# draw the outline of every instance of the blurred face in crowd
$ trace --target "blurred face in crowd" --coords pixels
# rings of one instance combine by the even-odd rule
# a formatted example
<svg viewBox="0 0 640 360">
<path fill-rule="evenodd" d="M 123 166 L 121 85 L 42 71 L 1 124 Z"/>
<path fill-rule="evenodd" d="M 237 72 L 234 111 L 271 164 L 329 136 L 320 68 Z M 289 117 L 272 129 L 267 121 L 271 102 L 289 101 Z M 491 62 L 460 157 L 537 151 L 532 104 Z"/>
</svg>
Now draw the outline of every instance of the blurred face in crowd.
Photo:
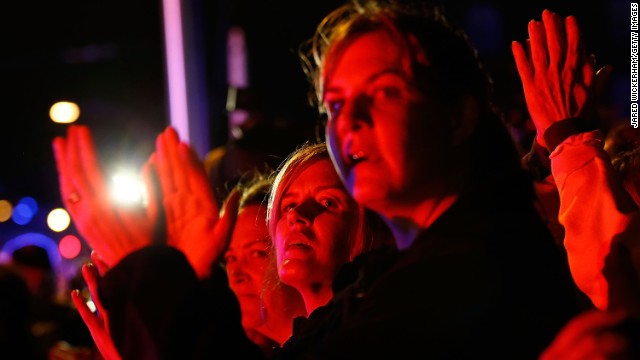
<svg viewBox="0 0 640 360">
<path fill-rule="evenodd" d="M 345 190 L 329 158 L 323 158 L 312 161 L 300 170 L 295 178 L 281 190 L 276 206 L 274 243 L 275 241 L 278 273 L 282 282 L 296 288 L 312 286 L 316 284 L 330 284 L 339 267 L 350 259 L 350 245 L 355 232 L 358 207 Z"/>
<path fill-rule="evenodd" d="M 230 287 L 238 299 L 241 309 L 243 327 L 254 328 L 262 325 L 264 321 L 261 315 L 261 298 L 266 269 L 269 263 L 271 243 L 266 222 L 266 208 L 259 205 L 248 205 L 239 212 L 228 249 L 225 254 L 225 260 Z"/>
<path fill-rule="evenodd" d="M 330 153 L 347 188 L 357 202 L 383 215 L 400 204 L 409 205 L 429 196 L 428 189 L 437 189 L 446 183 L 441 170 L 445 169 L 447 150 L 450 146 L 451 138 L 446 113 L 436 100 L 428 96 L 428 91 L 417 89 L 410 63 L 409 46 L 401 41 L 387 30 L 380 29 L 359 35 L 330 55 L 331 68 L 324 73 L 323 104 L 330 115 L 326 131 Z M 421 58 L 427 62 L 426 55 Z"/>
</svg>

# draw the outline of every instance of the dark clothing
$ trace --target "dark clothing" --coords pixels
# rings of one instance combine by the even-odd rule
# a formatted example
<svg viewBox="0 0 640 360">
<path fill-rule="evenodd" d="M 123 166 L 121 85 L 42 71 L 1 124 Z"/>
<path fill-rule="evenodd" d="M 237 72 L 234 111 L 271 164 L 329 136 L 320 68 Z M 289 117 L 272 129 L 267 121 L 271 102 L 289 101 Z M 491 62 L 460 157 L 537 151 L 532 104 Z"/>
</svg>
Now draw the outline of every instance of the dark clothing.
<svg viewBox="0 0 640 360">
<path fill-rule="evenodd" d="M 150 246 L 131 254 L 105 274 L 99 285 L 99 293 L 104 307 L 107 311 L 112 338 L 123 360 L 190 359 L 224 359 L 229 358 L 248 359 L 261 357 L 260 349 L 248 340 L 241 325 L 240 309 L 236 298 L 229 288 L 225 274 L 221 271 L 213 272 L 213 277 L 206 282 L 201 282 L 182 253 L 173 248 L 165 246 Z"/>
<path fill-rule="evenodd" d="M 329 304 L 316 310 L 308 319 L 298 319 L 295 323 L 294 335 L 274 356 L 279 359 L 427 358 L 448 359 L 536 359 L 564 324 L 581 310 L 566 262 L 531 204 L 523 205 L 522 198 L 508 193 L 499 198 L 490 187 L 461 198 L 406 250 L 382 249 L 361 256 L 344 267 L 334 282 L 335 296 Z M 239 308 L 230 291 L 221 281 L 213 299 L 204 300 L 197 306 L 191 303 L 199 286 L 184 257 L 176 250 L 157 248 L 142 250 L 130 256 L 108 273 L 101 289 L 109 314 L 112 331 L 117 332 L 116 344 L 126 359 L 143 358 L 129 355 L 137 348 L 159 359 L 177 358 L 186 359 L 190 356 L 174 356 L 177 345 L 185 354 L 197 340 L 206 345 L 212 359 L 219 350 L 241 351 L 243 339 L 232 337 L 241 335 Z M 216 335 L 203 340 L 204 330 L 213 327 Z M 189 319 L 195 323 L 172 321 L 176 318 Z M 204 311 L 211 317 L 197 316 Z"/>
</svg>

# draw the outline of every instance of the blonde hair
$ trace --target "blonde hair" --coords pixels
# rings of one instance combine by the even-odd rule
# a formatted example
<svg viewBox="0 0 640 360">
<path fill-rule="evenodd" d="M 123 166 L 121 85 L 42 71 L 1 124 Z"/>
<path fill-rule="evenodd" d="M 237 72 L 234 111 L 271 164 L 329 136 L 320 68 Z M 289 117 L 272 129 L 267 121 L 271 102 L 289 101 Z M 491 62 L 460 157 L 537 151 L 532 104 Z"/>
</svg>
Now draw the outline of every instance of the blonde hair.
<svg viewBox="0 0 640 360">
<path fill-rule="evenodd" d="M 314 143 L 308 142 L 302 145 L 287 157 L 279 167 L 273 180 L 267 208 L 267 224 L 272 238 L 274 237 L 276 224 L 282 215 L 278 205 L 283 194 L 299 175 L 303 171 L 313 164 L 319 161 L 331 161 L 325 142 Z M 377 231 L 374 233 L 371 229 L 379 230 L 382 225 L 382 221 L 352 199 L 345 188 L 344 190 L 357 209 L 357 213 L 355 217 L 355 222 L 352 226 L 352 234 L 349 239 L 349 248 L 350 260 L 364 252 L 378 247 L 383 244 L 392 243 L 390 233 Z"/>
</svg>

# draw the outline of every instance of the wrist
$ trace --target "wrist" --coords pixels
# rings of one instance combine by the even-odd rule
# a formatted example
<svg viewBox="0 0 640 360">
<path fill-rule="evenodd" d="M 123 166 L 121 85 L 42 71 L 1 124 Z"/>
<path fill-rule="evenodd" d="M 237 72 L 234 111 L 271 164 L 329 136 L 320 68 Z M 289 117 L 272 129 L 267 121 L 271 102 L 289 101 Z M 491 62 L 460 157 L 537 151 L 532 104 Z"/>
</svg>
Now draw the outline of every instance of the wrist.
<svg viewBox="0 0 640 360">
<path fill-rule="evenodd" d="M 567 118 L 554 123 L 545 130 L 541 137 L 544 139 L 544 144 L 540 143 L 540 144 L 545 146 L 550 153 L 561 143 L 570 136 L 580 133 L 584 131 L 582 122 L 577 118 Z"/>
</svg>

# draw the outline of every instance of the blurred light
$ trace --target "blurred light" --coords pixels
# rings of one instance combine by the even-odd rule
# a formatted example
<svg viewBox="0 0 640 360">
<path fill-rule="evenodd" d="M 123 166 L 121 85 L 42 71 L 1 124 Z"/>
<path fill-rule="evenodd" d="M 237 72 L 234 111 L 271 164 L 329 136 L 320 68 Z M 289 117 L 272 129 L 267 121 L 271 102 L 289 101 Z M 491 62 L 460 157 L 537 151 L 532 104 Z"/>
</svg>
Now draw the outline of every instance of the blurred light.
<svg viewBox="0 0 640 360">
<path fill-rule="evenodd" d="M 0 253 L 0 261 L 3 263 L 11 259 L 11 256 L 15 250 L 28 245 L 35 245 L 44 248 L 47 252 L 52 267 L 56 272 L 60 272 L 60 255 L 58 251 L 58 245 L 54 240 L 47 236 L 40 233 L 32 232 L 28 232 L 17 236 L 5 242 Z"/>
<path fill-rule="evenodd" d="M 68 259 L 72 259 L 76 257 L 80 254 L 81 247 L 81 243 L 79 239 L 74 235 L 65 235 L 60 241 L 58 246 L 59 252 L 61 256 Z"/>
<path fill-rule="evenodd" d="M 112 176 L 112 187 L 111 192 L 114 200 L 122 204 L 146 204 L 146 189 L 142 181 L 139 180 L 137 176 L 125 173 Z"/>
<path fill-rule="evenodd" d="M 236 99 L 237 93 L 237 89 L 243 89 L 249 87 L 248 57 L 244 30 L 240 27 L 230 27 L 227 38 L 227 81 L 230 86 L 227 105 L 229 128 L 234 139 L 240 139 L 243 134 L 236 131 L 249 119 L 249 112 L 238 108 Z M 233 101 L 233 108 L 229 107 Z"/>
<path fill-rule="evenodd" d="M 70 217 L 68 213 L 65 209 L 59 208 L 51 210 L 47 218 L 47 223 L 50 229 L 56 232 L 59 232 L 67 229 L 70 224 Z"/>
<path fill-rule="evenodd" d="M 37 202 L 31 197 L 23 197 L 18 203 L 15 207 L 12 212 L 12 218 L 15 223 L 19 225 L 24 225 L 30 222 L 37 212 L 38 208 Z"/>
<path fill-rule="evenodd" d="M 87 307 L 93 312 L 95 313 L 97 309 L 95 303 L 91 300 L 87 300 L 86 303 Z"/>
<path fill-rule="evenodd" d="M 0 200 L 0 222 L 4 222 L 11 218 L 13 208 L 11 203 L 9 201 L 5 200 Z"/>
<path fill-rule="evenodd" d="M 79 118 L 80 112 L 78 105 L 72 102 L 60 101 L 51 106 L 50 110 L 49 115 L 52 120 L 57 123 L 73 123 Z"/>
<path fill-rule="evenodd" d="M 38 211 L 38 205 L 37 201 L 34 198 L 26 196 L 28 197 L 24 197 L 19 200 L 18 204 L 23 204 L 27 206 L 32 212 L 35 215 Z"/>
<path fill-rule="evenodd" d="M 171 124 L 176 130 L 183 141 L 189 142 L 189 121 L 186 78 L 186 71 L 184 62 L 185 50 L 183 42 L 183 32 L 181 0 L 162 0 L 164 29 L 165 49 L 169 99 L 169 104 L 170 120 Z"/>
</svg>

